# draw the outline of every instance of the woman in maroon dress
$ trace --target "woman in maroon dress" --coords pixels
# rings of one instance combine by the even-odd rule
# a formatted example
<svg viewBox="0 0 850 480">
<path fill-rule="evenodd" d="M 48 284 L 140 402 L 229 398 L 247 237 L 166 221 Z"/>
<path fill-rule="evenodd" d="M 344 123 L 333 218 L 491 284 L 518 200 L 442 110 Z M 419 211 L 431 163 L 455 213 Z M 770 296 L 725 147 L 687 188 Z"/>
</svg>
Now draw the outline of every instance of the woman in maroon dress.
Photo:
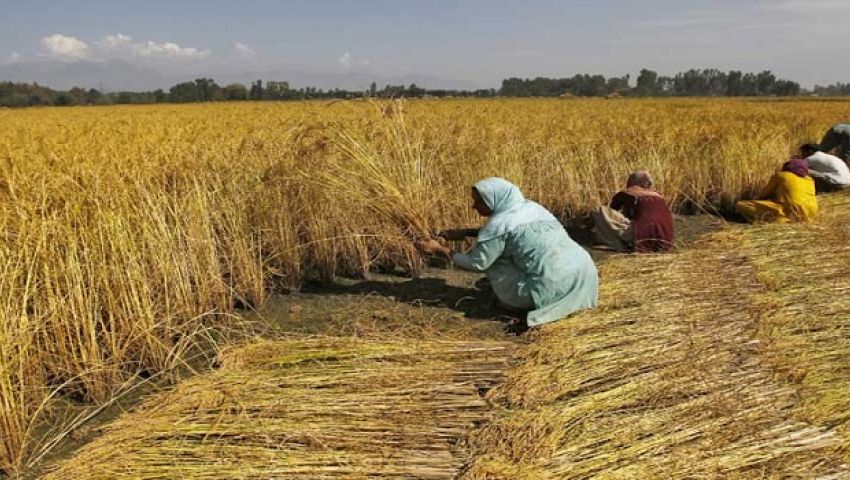
<svg viewBox="0 0 850 480">
<path fill-rule="evenodd" d="M 674 227 L 672 215 L 663 197 L 652 189 L 652 179 L 647 171 L 637 171 L 630 175 L 625 189 L 616 194 L 608 207 L 601 207 L 593 212 L 594 232 L 599 242 L 618 251 L 645 253 L 664 252 L 673 248 Z"/>
</svg>

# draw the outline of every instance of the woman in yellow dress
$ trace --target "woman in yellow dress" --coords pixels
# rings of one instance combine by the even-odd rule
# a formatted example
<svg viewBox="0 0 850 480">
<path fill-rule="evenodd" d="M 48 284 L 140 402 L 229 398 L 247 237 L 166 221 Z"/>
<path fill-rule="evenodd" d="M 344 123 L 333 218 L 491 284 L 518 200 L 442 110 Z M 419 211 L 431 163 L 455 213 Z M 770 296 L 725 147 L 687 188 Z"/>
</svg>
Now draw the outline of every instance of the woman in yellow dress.
<svg viewBox="0 0 850 480">
<path fill-rule="evenodd" d="M 794 221 L 810 221 L 818 214 L 818 207 L 814 181 L 808 174 L 808 165 L 805 159 L 794 159 L 785 163 L 780 171 L 775 173 L 757 200 L 737 201 L 736 210 L 749 222 L 773 222 L 784 223 Z"/>
</svg>

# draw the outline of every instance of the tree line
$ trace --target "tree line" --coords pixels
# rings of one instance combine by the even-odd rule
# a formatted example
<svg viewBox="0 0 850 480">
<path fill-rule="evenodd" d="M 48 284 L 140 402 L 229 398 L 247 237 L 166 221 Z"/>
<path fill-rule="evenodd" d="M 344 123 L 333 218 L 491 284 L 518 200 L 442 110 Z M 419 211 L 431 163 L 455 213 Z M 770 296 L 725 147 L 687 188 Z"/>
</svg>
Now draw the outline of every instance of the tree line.
<svg viewBox="0 0 850 480">
<path fill-rule="evenodd" d="M 503 81 L 499 94 L 505 96 L 530 97 L 550 97 L 567 95 L 580 96 L 609 96 L 614 94 L 643 97 L 678 96 L 716 97 L 723 96 L 796 96 L 804 93 L 800 85 L 796 82 L 777 78 L 772 72 L 746 73 L 739 71 L 724 72 L 716 69 L 693 69 L 670 76 L 661 76 L 655 71 L 642 69 L 637 77 L 635 87 L 630 86 L 630 76 L 607 78 L 601 75 L 576 75 L 570 78 L 541 78 L 529 79 L 511 78 Z"/>
<path fill-rule="evenodd" d="M 771 72 L 747 73 L 739 71 L 724 72 L 716 69 L 689 70 L 672 76 L 663 76 L 652 70 L 642 69 L 632 86 L 630 75 L 615 77 L 581 74 L 566 78 L 509 78 L 502 81 L 501 88 L 473 90 L 430 89 L 414 85 L 386 85 L 380 89 L 374 82 L 365 90 L 321 89 L 313 87 L 293 88 L 285 81 L 256 81 L 247 86 L 237 83 L 220 86 L 212 78 L 200 78 L 174 85 L 168 90 L 103 92 L 93 88 L 87 89 L 76 87 L 66 91 L 55 90 L 36 84 L 0 82 L 0 106 L 8 107 L 127 104 L 182 103 L 229 101 L 270 100 L 350 99 L 367 97 L 382 98 L 465 97 L 552 97 L 565 96 L 592 97 L 616 95 L 642 97 L 684 96 L 730 97 L 749 96 L 796 96 L 806 94 L 825 96 L 850 95 L 850 83 L 839 83 L 827 86 L 817 86 L 811 91 L 806 91 L 796 82 L 778 78 Z"/>
<path fill-rule="evenodd" d="M 496 89 L 467 90 L 427 89 L 414 85 L 386 85 L 380 90 L 374 82 L 367 90 L 323 89 L 313 87 L 293 88 L 285 81 L 268 81 L 258 80 L 247 86 L 237 83 L 220 86 L 211 78 L 200 78 L 174 85 L 167 91 L 161 89 L 137 92 L 131 91 L 103 92 L 96 89 L 73 88 L 67 91 L 56 90 L 34 83 L 0 82 L 0 107 L 92 105 L 172 103 L 262 100 L 350 99 L 366 97 L 387 98 L 414 97 L 493 97 L 499 95 Z"/>
<path fill-rule="evenodd" d="M 827 86 L 816 86 L 813 91 L 813 93 L 822 96 L 850 96 L 850 83 L 837 83 Z"/>
</svg>

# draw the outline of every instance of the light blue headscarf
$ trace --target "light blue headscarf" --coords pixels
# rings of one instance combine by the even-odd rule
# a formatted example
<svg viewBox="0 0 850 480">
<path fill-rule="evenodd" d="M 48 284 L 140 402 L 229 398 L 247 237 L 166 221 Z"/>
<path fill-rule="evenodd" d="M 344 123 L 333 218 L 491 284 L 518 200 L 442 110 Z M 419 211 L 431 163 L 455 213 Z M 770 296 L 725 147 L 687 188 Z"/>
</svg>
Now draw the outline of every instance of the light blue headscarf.
<svg viewBox="0 0 850 480">
<path fill-rule="evenodd" d="M 497 177 L 491 177 L 477 182 L 474 186 L 492 212 L 492 214 L 487 223 L 479 232 L 477 240 L 481 242 L 493 239 L 511 231 L 520 226 L 532 223 L 558 220 L 549 211 L 535 202 L 526 200 L 519 188 L 507 180 Z"/>
</svg>

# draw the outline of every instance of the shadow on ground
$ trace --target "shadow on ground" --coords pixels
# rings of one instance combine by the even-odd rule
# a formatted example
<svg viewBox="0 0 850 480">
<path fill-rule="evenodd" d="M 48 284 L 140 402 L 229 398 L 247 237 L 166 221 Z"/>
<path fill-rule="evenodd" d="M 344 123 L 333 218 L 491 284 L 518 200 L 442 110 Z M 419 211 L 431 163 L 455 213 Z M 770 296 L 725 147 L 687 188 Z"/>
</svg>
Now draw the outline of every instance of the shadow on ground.
<svg viewBox="0 0 850 480">
<path fill-rule="evenodd" d="M 517 316 L 493 307 L 493 294 L 484 276 L 452 268 L 429 268 L 417 279 L 391 274 L 372 274 L 366 279 L 339 279 L 331 286 L 308 286 L 300 294 L 274 295 L 256 315 L 281 333 L 366 336 L 373 335 L 391 336 L 408 334 L 412 337 L 425 334 L 466 335 L 478 338 L 506 338 L 505 327 Z M 686 216 L 676 215 L 677 244 L 684 249 L 703 235 L 723 228 L 725 221 L 708 215 Z M 589 232 L 568 228 L 573 238 L 586 247 L 597 263 L 605 261 L 618 253 L 592 249 L 593 239 Z"/>
<path fill-rule="evenodd" d="M 459 272 L 444 272 L 434 269 L 426 271 L 423 277 L 412 279 L 384 276 L 380 279 L 373 279 L 361 281 L 348 285 L 339 284 L 314 290 L 314 293 L 382 296 L 393 301 L 422 306 L 447 309 L 461 314 L 467 319 L 499 319 L 509 316 L 493 308 L 493 295 L 485 277 L 478 275 Z M 473 286 L 462 286 L 449 282 L 453 276 L 455 281 L 460 278 L 468 283 L 474 281 Z"/>
<path fill-rule="evenodd" d="M 388 274 L 374 274 L 364 280 L 340 278 L 331 286 L 308 286 L 301 293 L 274 295 L 259 312 L 253 315 L 262 319 L 281 333 L 317 334 L 322 335 L 403 337 L 456 336 L 482 339 L 505 338 L 504 327 L 515 318 L 490 306 L 492 297 L 489 285 L 483 275 L 452 269 L 428 268 L 418 279 Z"/>
</svg>

